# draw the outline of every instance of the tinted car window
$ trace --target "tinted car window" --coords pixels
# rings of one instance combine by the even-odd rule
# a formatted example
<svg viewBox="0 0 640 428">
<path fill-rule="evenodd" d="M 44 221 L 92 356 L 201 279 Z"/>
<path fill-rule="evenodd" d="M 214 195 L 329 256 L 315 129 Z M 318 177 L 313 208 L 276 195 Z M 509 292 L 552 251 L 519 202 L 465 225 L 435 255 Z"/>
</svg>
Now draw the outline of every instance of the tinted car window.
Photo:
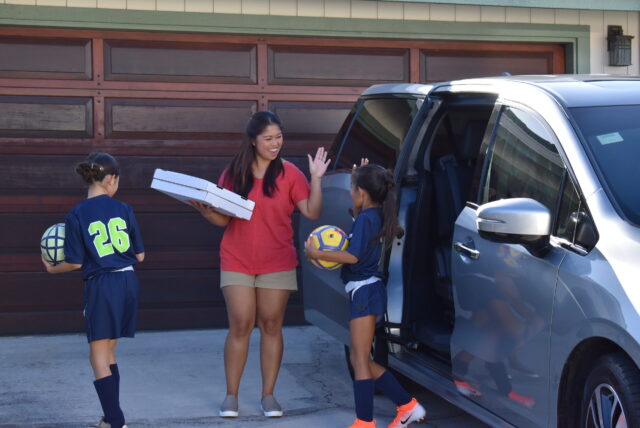
<svg viewBox="0 0 640 428">
<path fill-rule="evenodd" d="M 640 177 L 640 169 L 637 164 L 640 156 L 640 105 L 625 106 L 591 107 L 570 109 L 586 141 L 587 150 L 609 196 L 625 217 L 635 224 L 640 224 L 640 193 L 637 188 Z"/>
<path fill-rule="evenodd" d="M 379 164 L 392 169 L 394 167 L 404 139 L 412 121 L 422 103 L 422 99 L 397 96 L 390 96 L 385 98 L 368 99 L 364 101 L 346 138 L 338 150 L 332 149 L 332 153 L 337 151 L 336 168 L 351 168 L 353 164 L 359 164 L 362 157 L 368 157 L 370 162 Z M 340 133 L 338 137 L 343 138 L 344 133 Z"/>
<path fill-rule="evenodd" d="M 489 165 L 483 190 L 482 203 L 508 198 L 524 197 L 531 198 L 545 205 L 553 214 L 556 210 L 556 204 L 564 170 L 563 164 L 556 148 L 552 142 L 552 137 L 543 124 L 533 114 L 513 108 L 506 107 L 500 117 L 491 151 Z"/>
<path fill-rule="evenodd" d="M 564 189 L 560 206 L 556 231 L 555 235 L 569 242 L 573 243 L 577 221 L 577 214 L 580 210 L 580 199 L 579 195 L 571 181 L 567 180 Z"/>
</svg>

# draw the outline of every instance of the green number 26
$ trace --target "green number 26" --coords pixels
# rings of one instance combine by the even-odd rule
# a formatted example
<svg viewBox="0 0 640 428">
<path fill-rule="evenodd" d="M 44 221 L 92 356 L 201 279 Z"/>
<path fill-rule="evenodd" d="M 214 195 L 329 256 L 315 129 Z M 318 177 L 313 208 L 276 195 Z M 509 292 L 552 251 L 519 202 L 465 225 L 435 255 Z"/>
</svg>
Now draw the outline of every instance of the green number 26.
<svg viewBox="0 0 640 428">
<path fill-rule="evenodd" d="M 88 231 L 91 236 L 95 235 L 93 242 L 99 256 L 103 257 L 114 254 L 114 249 L 122 253 L 126 252 L 130 247 L 130 243 L 129 236 L 126 230 L 127 226 L 126 221 L 119 217 L 115 217 L 110 219 L 107 226 L 101 221 L 92 222 L 89 226 Z"/>
</svg>

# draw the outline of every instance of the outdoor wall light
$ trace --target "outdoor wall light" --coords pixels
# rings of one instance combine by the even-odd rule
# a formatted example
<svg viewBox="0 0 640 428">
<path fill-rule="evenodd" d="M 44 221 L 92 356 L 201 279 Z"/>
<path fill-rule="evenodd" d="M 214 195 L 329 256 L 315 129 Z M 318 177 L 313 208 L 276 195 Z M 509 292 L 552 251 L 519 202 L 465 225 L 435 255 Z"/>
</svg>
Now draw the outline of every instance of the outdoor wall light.
<svg viewBox="0 0 640 428">
<path fill-rule="evenodd" d="M 635 36 L 623 35 L 622 26 L 610 25 L 607 28 L 607 43 L 609 55 L 609 66 L 626 66 L 631 65 L 631 39 Z"/>
</svg>

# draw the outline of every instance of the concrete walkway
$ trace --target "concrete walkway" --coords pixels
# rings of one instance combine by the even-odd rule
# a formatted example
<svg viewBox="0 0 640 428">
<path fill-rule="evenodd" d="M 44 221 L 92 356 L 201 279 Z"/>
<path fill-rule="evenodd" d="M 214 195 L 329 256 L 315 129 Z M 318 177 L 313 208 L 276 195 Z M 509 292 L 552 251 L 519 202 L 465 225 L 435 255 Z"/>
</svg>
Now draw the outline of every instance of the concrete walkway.
<svg viewBox="0 0 640 428">
<path fill-rule="evenodd" d="M 119 345 L 118 354 L 121 377 L 121 403 L 129 427 L 196 427 L 203 426 L 308 428 L 323 427 L 347 427 L 354 419 L 352 388 L 346 367 L 342 345 L 314 327 L 290 327 L 285 329 L 285 353 L 275 395 L 284 407 L 285 417 L 278 419 L 268 419 L 262 416 L 260 409 L 261 384 L 258 353 L 259 335 L 254 331 L 249 358 L 242 381 L 240 395 L 240 418 L 223 420 L 216 415 L 225 392 L 222 351 L 226 330 L 209 330 L 138 333 L 136 339 L 122 339 Z M 85 427 L 99 420 L 101 410 L 92 383 L 93 377 L 88 361 L 88 347 L 84 335 L 0 337 L 0 427 Z M 415 385 L 415 392 L 428 409 L 428 423 L 414 426 L 482 428 L 486 426 Z M 393 417 L 395 410 L 391 402 L 382 397 L 376 397 L 375 409 L 379 427 L 385 427 Z"/>
</svg>

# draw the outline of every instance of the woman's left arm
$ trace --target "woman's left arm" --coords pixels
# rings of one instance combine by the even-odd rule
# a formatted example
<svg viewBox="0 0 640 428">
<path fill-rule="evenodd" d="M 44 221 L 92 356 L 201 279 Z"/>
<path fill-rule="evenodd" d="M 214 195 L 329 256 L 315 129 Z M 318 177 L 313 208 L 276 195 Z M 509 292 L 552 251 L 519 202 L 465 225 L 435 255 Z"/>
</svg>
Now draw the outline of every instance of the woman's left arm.
<svg viewBox="0 0 640 428">
<path fill-rule="evenodd" d="M 322 201 L 321 178 L 324 175 L 331 160 L 327 158 L 327 153 L 323 147 L 319 147 L 314 158 L 313 158 L 308 153 L 309 169 L 311 177 L 310 190 L 309 198 L 299 201 L 296 206 L 304 216 L 312 220 L 319 218 L 322 210 Z"/>
</svg>

